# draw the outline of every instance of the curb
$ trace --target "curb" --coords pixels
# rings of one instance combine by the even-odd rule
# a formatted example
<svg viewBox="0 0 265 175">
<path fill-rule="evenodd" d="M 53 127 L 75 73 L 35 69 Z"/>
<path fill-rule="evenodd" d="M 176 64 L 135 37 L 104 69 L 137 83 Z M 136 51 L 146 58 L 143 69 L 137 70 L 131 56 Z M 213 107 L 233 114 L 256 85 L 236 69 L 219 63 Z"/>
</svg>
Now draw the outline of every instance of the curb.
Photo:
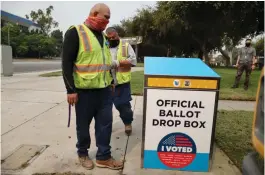
<svg viewBox="0 0 265 175">
<path fill-rule="evenodd" d="M 31 72 L 27 72 L 15 73 L 12 75 L 19 75 L 17 76 L 22 75 L 36 75 L 48 73 L 60 71 L 63 69 L 56 69 L 54 70 L 41 71 Z"/>
</svg>

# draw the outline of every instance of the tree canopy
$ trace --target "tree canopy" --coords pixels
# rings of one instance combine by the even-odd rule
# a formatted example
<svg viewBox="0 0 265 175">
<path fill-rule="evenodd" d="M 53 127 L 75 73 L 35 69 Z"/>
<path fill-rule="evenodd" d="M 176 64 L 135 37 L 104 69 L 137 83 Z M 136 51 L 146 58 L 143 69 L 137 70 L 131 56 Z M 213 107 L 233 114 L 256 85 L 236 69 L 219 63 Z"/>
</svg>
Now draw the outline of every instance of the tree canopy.
<svg viewBox="0 0 265 175">
<path fill-rule="evenodd" d="M 256 55 L 259 56 L 264 56 L 264 37 L 259 38 L 254 44 L 254 48 L 256 49 Z"/>
<path fill-rule="evenodd" d="M 63 32 L 59 30 L 54 30 L 54 28 L 58 27 L 59 23 L 54 20 L 52 16 L 53 6 L 49 6 L 45 12 L 41 9 L 34 11 L 30 11 L 30 15 L 26 15 L 26 18 L 31 20 L 36 23 L 40 26 L 40 31 L 34 30 L 30 31 L 25 27 L 10 23 L 8 23 L 1 28 L 1 33 L 2 35 L 1 40 L 2 44 L 8 44 L 8 31 L 9 35 L 10 45 L 12 46 L 13 56 L 16 57 L 32 57 L 36 58 L 49 57 L 54 57 L 60 55 L 63 39 Z"/>
<path fill-rule="evenodd" d="M 208 54 L 213 51 L 220 51 L 226 60 L 228 65 L 230 62 L 230 57 L 229 52 L 232 53 L 234 49 L 233 49 L 243 38 L 248 37 L 252 38 L 264 32 L 264 1 L 257 1 L 259 2 L 251 1 L 220 2 L 216 1 L 162 1 L 157 3 L 154 8 L 149 7 L 140 9 L 134 17 L 121 21 L 120 30 L 125 32 L 124 36 L 130 36 L 139 35 L 143 36 L 143 45 L 152 45 L 157 47 L 161 47 L 162 53 L 159 55 L 164 55 L 171 56 L 175 55 L 180 56 L 191 56 L 195 54 L 200 58 L 205 58 L 206 62 L 209 62 Z"/>
</svg>

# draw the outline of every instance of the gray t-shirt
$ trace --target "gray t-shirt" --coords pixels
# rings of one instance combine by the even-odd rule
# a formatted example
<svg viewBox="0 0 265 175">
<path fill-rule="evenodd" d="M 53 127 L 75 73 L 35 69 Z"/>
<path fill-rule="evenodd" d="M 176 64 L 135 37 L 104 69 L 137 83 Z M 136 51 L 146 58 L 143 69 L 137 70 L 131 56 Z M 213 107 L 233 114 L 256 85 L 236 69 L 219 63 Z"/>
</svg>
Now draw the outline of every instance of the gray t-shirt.
<svg viewBox="0 0 265 175">
<path fill-rule="evenodd" d="M 253 59 L 253 57 L 257 56 L 256 55 L 256 51 L 255 48 L 251 47 L 244 47 L 240 49 L 239 52 L 239 58 L 240 56 L 239 61 L 239 63 L 252 63 Z"/>
</svg>

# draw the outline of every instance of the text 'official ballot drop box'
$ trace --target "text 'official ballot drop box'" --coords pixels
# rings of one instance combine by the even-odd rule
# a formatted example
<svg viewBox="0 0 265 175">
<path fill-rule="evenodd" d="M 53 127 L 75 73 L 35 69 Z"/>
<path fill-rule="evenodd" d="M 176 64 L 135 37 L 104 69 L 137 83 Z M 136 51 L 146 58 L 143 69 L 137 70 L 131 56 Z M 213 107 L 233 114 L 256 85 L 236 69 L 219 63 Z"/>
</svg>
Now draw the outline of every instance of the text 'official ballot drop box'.
<svg viewBox="0 0 265 175">
<path fill-rule="evenodd" d="M 153 169 L 179 170 L 183 171 L 208 172 L 212 156 L 218 101 L 220 81 L 220 76 L 209 67 L 202 61 L 196 58 L 174 58 L 152 57 L 145 57 L 144 80 L 144 117 L 143 121 L 142 168 Z"/>
</svg>

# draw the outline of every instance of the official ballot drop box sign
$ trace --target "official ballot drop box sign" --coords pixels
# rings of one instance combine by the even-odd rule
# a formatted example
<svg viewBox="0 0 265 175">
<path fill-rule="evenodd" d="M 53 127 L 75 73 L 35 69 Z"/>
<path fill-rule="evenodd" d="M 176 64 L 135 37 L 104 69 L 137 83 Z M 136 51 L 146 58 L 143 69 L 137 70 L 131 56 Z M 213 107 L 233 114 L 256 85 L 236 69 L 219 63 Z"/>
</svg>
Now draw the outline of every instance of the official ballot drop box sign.
<svg viewBox="0 0 265 175">
<path fill-rule="evenodd" d="M 208 172 L 212 158 L 214 138 L 217 111 L 220 80 L 220 76 L 216 73 L 201 60 L 194 58 L 175 58 L 145 57 L 145 64 L 144 73 L 145 78 L 144 85 L 144 109 L 143 132 L 143 139 L 142 152 L 143 158 L 142 167 L 149 169 L 162 169 L 201 172 Z"/>
</svg>

